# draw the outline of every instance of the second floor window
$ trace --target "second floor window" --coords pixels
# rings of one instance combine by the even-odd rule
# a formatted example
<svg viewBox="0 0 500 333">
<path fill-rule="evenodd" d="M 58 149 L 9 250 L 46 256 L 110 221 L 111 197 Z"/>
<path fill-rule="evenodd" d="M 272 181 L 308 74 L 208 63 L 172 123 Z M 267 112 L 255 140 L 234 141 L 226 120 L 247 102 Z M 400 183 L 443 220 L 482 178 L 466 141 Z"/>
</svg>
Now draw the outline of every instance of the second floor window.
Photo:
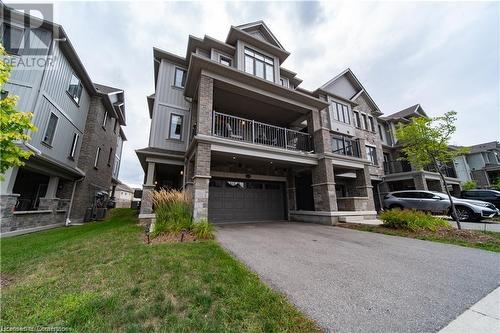
<svg viewBox="0 0 500 333">
<path fill-rule="evenodd" d="M 330 115 L 331 119 L 335 119 L 335 120 L 349 124 L 350 124 L 350 118 L 348 106 L 340 103 L 334 102 L 333 101 L 330 105 Z"/>
<path fill-rule="evenodd" d="M 182 138 L 183 117 L 183 116 L 172 114 L 171 116 L 169 138 L 172 139 L 181 140 Z"/>
<path fill-rule="evenodd" d="M 378 165 L 376 150 L 376 148 L 371 146 L 366 146 L 366 152 L 368 160 L 370 160 L 373 165 Z"/>
<path fill-rule="evenodd" d="M 368 119 L 369 119 L 369 123 L 370 127 L 369 130 L 373 132 L 375 132 L 374 120 L 373 117 L 369 116 Z"/>
<path fill-rule="evenodd" d="M 76 75 L 72 74 L 69 86 L 67 91 L 68 93 L 73 99 L 77 104 L 79 104 L 81 97 L 83 89 L 83 87 L 79 79 Z"/>
<path fill-rule="evenodd" d="M 274 82 L 274 59 L 270 58 L 248 48 L 245 48 L 245 72 L 267 80 L 273 82 Z"/>
<path fill-rule="evenodd" d="M 220 59 L 220 63 L 227 66 L 231 66 L 231 59 L 227 57 L 221 56 Z"/>
<path fill-rule="evenodd" d="M 113 148 L 110 148 L 108 157 L 107 164 L 109 166 L 111 166 L 111 163 L 113 155 Z"/>
<path fill-rule="evenodd" d="M 104 115 L 103 121 L 102 123 L 102 127 L 105 129 L 107 122 L 108 114 L 107 110 Z"/>
<path fill-rule="evenodd" d="M 186 70 L 179 68 L 176 67 L 175 69 L 174 82 L 174 86 L 176 87 L 183 88 L 185 87 L 186 75 Z"/>
<path fill-rule="evenodd" d="M 366 130 L 368 130 L 368 123 L 366 114 L 361 114 L 363 122 L 363 128 Z"/>
<path fill-rule="evenodd" d="M 78 133 L 74 133 L 73 138 L 69 155 L 70 158 L 74 158 L 76 154 L 76 150 L 78 143 L 79 138 L 79 134 Z"/>
<path fill-rule="evenodd" d="M 101 149 L 100 147 L 97 147 L 94 163 L 94 168 L 98 168 L 98 164 L 100 155 Z"/>
<path fill-rule="evenodd" d="M 361 128 L 361 124 L 359 112 L 357 111 L 353 111 L 354 115 L 354 123 L 356 127 Z"/>
<path fill-rule="evenodd" d="M 380 124 L 378 124 L 378 128 L 379 136 L 382 141 L 384 141 L 383 133 L 382 128 Z"/>
<path fill-rule="evenodd" d="M 55 133 L 58 121 L 58 117 L 53 113 L 51 113 L 48 121 L 43 140 L 43 142 L 49 145 L 52 145 L 53 140 Z"/>
</svg>

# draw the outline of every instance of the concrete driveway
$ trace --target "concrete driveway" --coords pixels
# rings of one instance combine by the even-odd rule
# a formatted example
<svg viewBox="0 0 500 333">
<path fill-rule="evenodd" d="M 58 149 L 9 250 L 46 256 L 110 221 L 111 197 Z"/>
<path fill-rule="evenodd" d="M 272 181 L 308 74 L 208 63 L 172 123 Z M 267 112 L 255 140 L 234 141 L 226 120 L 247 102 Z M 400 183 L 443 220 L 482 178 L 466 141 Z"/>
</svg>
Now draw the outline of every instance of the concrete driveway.
<svg viewBox="0 0 500 333">
<path fill-rule="evenodd" d="M 217 237 L 221 244 L 261 276 L 266 283 L 286 294 L 290 300 L 328 331 L 337 332 L 435 332 L 441 329 L 471 306 L 497 287 L 500 283 L 500 254 L 450 245 L 320 225 L 282 222 L 271 223 L 228 225 L 218 227 Z"/>
</svg>

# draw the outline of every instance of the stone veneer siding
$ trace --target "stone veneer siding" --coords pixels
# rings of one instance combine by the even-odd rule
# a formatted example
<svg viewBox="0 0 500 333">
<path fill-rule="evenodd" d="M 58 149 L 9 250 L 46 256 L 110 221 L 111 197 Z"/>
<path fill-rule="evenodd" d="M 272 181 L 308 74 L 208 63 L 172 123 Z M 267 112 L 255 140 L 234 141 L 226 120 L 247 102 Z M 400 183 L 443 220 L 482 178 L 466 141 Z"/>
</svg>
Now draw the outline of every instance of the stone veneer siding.
<svg viewBox="0 0 500 333">
<path fill-rule="evenodd" d="M 92 97 L 88 114 L 79 157 L 78 162 L 78 166 L 86 175 L 83 181 L 78 183 L 75 192 L 70 218 L 72 222 L 79 222 L 84 220 L 86 210 L 92 206 L 96 191 L 108 191 L 111 187 L 113 165 L 115 161 L 114 157 L 119 133 L 119 129 L 114 134 L 114 126 L 115 120 L 109 117 L 110 113 L 108 110 L 108 119 L 104 128 L 102 125 L 106 109 L 100 97 Z M 97 147 L 101 147 L 100 155 L 97 168 L 94 167 L 94 163 Z M 109 148 L 113 149 L 112 157 L 108 165 Z"/>
</svg>

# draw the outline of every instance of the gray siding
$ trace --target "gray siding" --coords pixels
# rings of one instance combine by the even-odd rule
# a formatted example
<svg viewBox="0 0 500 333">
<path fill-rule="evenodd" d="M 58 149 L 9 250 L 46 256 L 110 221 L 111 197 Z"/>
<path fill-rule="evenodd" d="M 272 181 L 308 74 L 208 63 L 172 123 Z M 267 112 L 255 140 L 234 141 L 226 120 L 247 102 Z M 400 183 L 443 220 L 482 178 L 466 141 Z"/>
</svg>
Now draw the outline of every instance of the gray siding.
<svg viewBox="0 0 500 333">
<path fill-rule="evenodd" d="M 149 146 L 168 150 L 181 151 L 185 151 L 189 134 L 190 118 L 189 113 L 190 103 L 185 100 L 183 90 L 173 86 L 175 70 L 176 67 L 181 67 L 163 60 L 159 70 L 154 109 L 151 126 L 150 141 Z M 169 131 L 171 114 L 177 114 L 183 116 L 183 131 L 182 140 L 173 140 L 169 139 Z"/>
<path fill-rule="evenodd" d="M 332 83 L 326 87 L 325 86 L 325 91 L 327 91 L 339 96 L 343 97 L 347 99 L 351 99 L 358 91 L 352 86 L 348 79 L 344 76 L 342 76 Z"/>
</svg>

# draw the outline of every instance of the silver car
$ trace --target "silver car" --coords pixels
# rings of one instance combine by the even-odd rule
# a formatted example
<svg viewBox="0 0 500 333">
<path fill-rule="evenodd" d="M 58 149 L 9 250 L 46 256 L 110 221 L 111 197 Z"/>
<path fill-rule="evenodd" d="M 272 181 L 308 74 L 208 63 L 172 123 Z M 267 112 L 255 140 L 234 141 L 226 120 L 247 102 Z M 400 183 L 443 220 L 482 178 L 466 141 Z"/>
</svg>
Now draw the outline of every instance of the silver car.
<svg viewBox="0 0 500 333">
<path fill-rule="evenodd" d="M 451 215 L 451 206 L 450 201 L 447 195 L 439 192 L 415 190 L 408 190 L 406 191 L 398 191 L 389 193 L 384 198 L 383 203 L 384 209 L 391 209 L 400 208 L 415 209 L 429 212 L 435 214 Z M 455 205 L 459 219 L 462 221 L 476 221 L 485 218 L 490 218 L 496 215 L 500 215 L 500 211 L 492 204 L 487 202 L 475 200 L 463 199 L 453 197 L 453 201 Z"/>
</svg>

